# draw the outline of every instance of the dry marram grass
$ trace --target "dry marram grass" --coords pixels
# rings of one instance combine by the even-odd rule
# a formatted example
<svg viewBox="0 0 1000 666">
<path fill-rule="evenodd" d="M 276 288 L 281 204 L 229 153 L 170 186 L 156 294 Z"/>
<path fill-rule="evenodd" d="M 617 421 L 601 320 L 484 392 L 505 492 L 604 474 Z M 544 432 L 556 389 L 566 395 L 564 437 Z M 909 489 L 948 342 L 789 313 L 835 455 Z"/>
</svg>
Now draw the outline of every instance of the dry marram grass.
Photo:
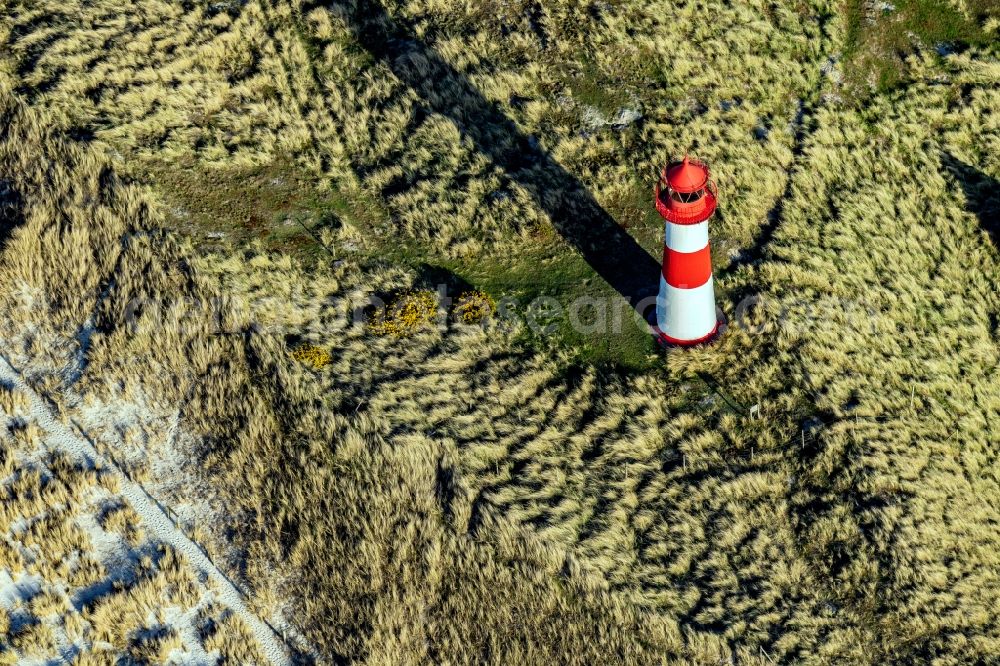
<svg viewBox="0 0 1000 666">
<path fill-rule="evenodd" d="M 466 4 L 412 0 L 385 12 L 421 39 L 398 64 L 357 44 L 386 25 L 359 25 L 354 4 L 253 3 L 209 9 L 150 2 L 128 23 L 118 4 L 97 1 L 50 12 L 10 11 L 1 20 L 10 53 L 0 76 L 0 111 L 9 123 L 0 143 L 0 181 L 10 190 L 12 231 L 0 260 L 0 338 L 13 362 L 68 413 L 86 420 L 90 404 L 135 414 L 143 436 L 99 434 L 107 447 L 168 454 L 187 441 L 206 503 L 224 507 L 212 539 L 244 569 L 232 571 L 275 608 L 322 658 L 391 663 L 600 663 L 611 653 L 622 663 L 892 663 L 988 661 L 998 651 L 996 494 L 998 261 L 997 247 L 972 212 L 965 165 L 975 165 L 989 184 L 999 177 L 997 69 L 985 52 L 913 59 L 916 85 L 857 110 L 835 105 L 836 81 L 821 66 L 839 45 L 842 27 L 826 3 L 749 3 L 697 5 L 547 3 L 536 13 L 521 2 L 482 11 Z M 553 232 L 548 213 L 573 193 L 557 171 L 498 158 L 520 149 L 518 134 L 532 137 L 621 220 L 636 218 L 633 177 L 657 166 L 667 148 L 695 147 L 725 185 L 725 213 L 714 227 L 721 304 L 734 324 L 716 346 L 668 356 L 664 367 L 633 375 L 580 365 L 568 352 L 543 353 L 497 322 L 429 321 L 437 303 L 403 312 L 402 336 L 342 322 L 368 296 L 423 293 L 412 270 L 346 259 L 310 266 L 259 245 L 231 253 L 204 253 L 162 229 L 167 215 L 157 196 L 115 176 L 168 159 L 231 172 L 291 156 L 318 190 L 379 201 L 394 226 L 343 228 L 333 244 L 403 232 L 449 258 L 517 246 Z M 164 657 L 178 640 L 169 630 L 134 636 L 163 594 L 186 606 L 198 603 L 196 587 L 170 552 L 82 612 L 93 637 L 142 658 Z M 95 486 L 98 475 L 56 478 L 6 455 L 0 528 L 38 516 L 17 538 L 27 547 L 51 540 L 57 554 L 86 550 L 85 538 L 68 523 L 80 485 Z M 204 643 L 237 664 L 260 657 L 243 650 L 234 616 L 213 611 Z M 58 566 L 11 548 L 2 561 L 58 580 Z M 35 622 L 11 646 L 47 645 L 46 623 Z M 471 127 L 485 113 L 479 96 L 500 108 L 511 122 Z M 6 438 L 20 447 L 36 446 L 41 434 L 17 423 Z M 608 118 L 637 105 L 644 119 L 617 131 Z M 737 318 L 738 297 L 761 293 L 757 308 Z M 765 249 L 751 247 L 760 225 L 774 225 Z M 36 603 L 51 616 L 64 598 L 54 592 Z M 450 86 L 460 94 L 451 113 L 439 99 Z M 24 409 L 13 395 L 1 394 L 5 413 Z M 297 354 L 285 343 L 288 332 L 312 351 Z M 129 530 L 124 508 L 107 523 Z M 741 407 L 760 404 L 759 420 Z"/>
</svg>

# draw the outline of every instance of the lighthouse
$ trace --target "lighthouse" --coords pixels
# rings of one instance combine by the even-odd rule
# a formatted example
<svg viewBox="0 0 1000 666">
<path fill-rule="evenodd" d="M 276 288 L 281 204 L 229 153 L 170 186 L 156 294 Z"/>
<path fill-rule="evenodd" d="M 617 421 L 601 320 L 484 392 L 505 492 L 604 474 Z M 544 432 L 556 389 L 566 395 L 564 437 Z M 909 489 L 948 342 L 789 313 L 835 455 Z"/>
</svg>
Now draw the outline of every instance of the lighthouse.
<svg viewBox="0 0 1000 666">
<path fill-rule="evenodd" d="M 665 221 L 665 240 L 659 293 L 656 306 L 657 322 L 656 333 L 660 342 L 667 345 L 689 346 L 708 341 L 717 333 L 719 326 L 716 310 L 708 231 L 708 221 L 717 207 L 717 191 L 706 164 L 685 156 L 682 160 L 670 163 L 663 169 L 655 190 L 655 206 Z"/>
</svg>

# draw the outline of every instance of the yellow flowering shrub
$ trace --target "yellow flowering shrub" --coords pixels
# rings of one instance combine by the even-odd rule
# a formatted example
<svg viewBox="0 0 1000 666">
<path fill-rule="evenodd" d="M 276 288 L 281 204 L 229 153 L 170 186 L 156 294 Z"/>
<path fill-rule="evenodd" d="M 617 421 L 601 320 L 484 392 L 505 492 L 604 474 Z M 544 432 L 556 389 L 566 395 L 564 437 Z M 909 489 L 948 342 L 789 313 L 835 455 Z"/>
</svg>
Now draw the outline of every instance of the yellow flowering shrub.
<svg viewBox="0 0 1000 666">
<path fill-rule="evenodd" d="M 327 366 L 333 361 L 329 351 L 321 347 L 311 344 L 305 343 L 296 347 L 292 353 L 292 357 L 297 361 L 318 370 Z"/>
<path fill-rule="evenodd" d="M 375 314 L 368 322 L 369 330 L 377 335 L 392 335 L 396 337 L 406 337 L 427 326 L 433 322 L 437 314 L 438 302 L 436 293 L 429 290 L 408 291 L 400 295 L 384 308 Z"/>
<path fill-rule="evenodd" d="M 458 321 L 467 324 L 473 324 L 478 323 L 494 315 L 496 311 L 496 302 L 490 295 L 482 291 L 474 290 L 461 294 L 454 306 L 452 311 Z"/>
</svg>

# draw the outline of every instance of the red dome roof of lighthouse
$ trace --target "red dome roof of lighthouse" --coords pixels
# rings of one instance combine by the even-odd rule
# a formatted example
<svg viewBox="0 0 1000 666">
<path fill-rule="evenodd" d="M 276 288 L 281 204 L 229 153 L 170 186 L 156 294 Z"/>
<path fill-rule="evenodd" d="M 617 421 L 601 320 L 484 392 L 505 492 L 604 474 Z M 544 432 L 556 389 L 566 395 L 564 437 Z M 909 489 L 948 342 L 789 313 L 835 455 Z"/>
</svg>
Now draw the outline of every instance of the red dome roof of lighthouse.
<svg viewBox="0 0 1000 666">
<path fill-rule="evenodd" d="M 666 181 L 671 190 L 681 193 L 691 193 L 702 189 L 707 183 L 709 176 L 709 172 L 706 165 L 696 160 L 690 160 L 686 155 L 681 162 L 677 162 L 669 166 L 666 170 Z"/>
</svg>

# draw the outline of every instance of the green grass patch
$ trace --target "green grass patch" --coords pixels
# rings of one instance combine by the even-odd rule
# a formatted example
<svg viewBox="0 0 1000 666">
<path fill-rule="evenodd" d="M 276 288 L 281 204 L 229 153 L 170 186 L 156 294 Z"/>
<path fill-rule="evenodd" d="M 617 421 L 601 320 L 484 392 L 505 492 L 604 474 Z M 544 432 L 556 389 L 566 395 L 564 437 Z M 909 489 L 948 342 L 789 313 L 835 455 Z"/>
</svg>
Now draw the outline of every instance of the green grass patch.
<svg viewBox="0 0 1000 666">
<path fill-rule="evenodd" d="M 486 291 L 499 300 L 508 299 L 513 315 L 535 324 L 524 329 L 524 341 L 536 348 L 562 347 L 574 350 L 577 362 L 617 366 L 626 369 L 646 369 L 657 363 L 655 344 L 642 325 L 636 321 L 632 310 L 616 292 L 599 278 L 581 256 L 558 243 L 525 248 L 525 252 L 509 257 L 483 257 L 455 262 L 445 262 L 446 267 L 474 287 Z"/>
<path fill-rule="evenodd" d="M 506 315 L 528 323 L 521 335 L 522 343 L 540 351 L 560 349 L 571 350 L 574 362 L 617 368 L 622 371 L 647 370 L 661 363 L 656 343 L 635 318 L 632 310 L 618 294 L 598 276 L 582 257 L 557 239 L 527 241 L 518 253 L 484 253 L 459 259 L 443 257 L 430 246 L 413 241 L 402 243 L 385 244 L 377 241 L 367 247 L 367 260 L 410 266 L 421 278 L 422 287 L 435 289 L 442 284 L 453 299 L 466 289 L 482 290 L 499 302 Z"/>
<path fill-rule="evenodd" d="M 316 192 L 313 178 L 302 173 L 294 164 L 280 162 L 256 169 L 235 171 L 207 169 L 190 164 L 150 164 L 143 175 L 144 179 L 156 188 L 168 207 L 168 220 L 172 227 L 196 239 L 201 247 L 212 249 L 242 247 L 255 240 L 261 241 L 267 249 L 286 252 L 307 263 L 329 258 L 328 249 L 321 244 L 317 233 L 325 226 L 346 223 L 370 229 L 382 226 L 388 221 L 388 212 L 375 200 L 348 196 L 340 192 L 324 195 Z"/>
<path fill-rule="evenodd" d="M 571 92 L 573 97 L 578 103 L 593 107 L 605 115 L 613 115 L 621 108 L 630 104 L 631 100 L 621 80 L 614 80 L 601 71 L 595 61 L 582 52 L 579 58 L 569 63 L 564 63 L 561 68 L 561 81 Z"/>
<path fill-rule="evenodd" d="M 170 225 L 196 239 L 199 247 L 218 250 L 238 248 L 259 240 L 267 249 L 289 253 L 307 265 L 340 257 L 321 243 L 319 232 L 325 226 L 349 224 L 362 232 L 364 240 L 355 251 L 361 260 L 411 266 L 426 283 L 446 282 L 453 298 L 463 288 L 483 290 L 499 301 L 508 301 L 510 313 L 521 318 L 532 317 L 540 330 L 525 329 L 522 342 L 540 350 L 560 348 L 571 350 L 577 362 L 618 367 L 624 370 L 648 369 L 658 362 L 656 345 L 618 294 L 601 279 L 579 254 L 552 234 L 528 239 L 518 253 L 483 252 L 459 259 L 445 257 L 432 245 L 385 231 L 391 228 L 388 214 L 376 201 L 365 201 L 337 192 L 317 194 L 308 179 L 289 164 L 278 164 L 239 173 L 173 166 L 155 165 L 145 175 L 170 207 Z M 618 219 L 633 219 L 631 231 L 645 246 L 659 247 L 662 223 L 646 204 L 647 194 L 637 181 L 635 189 L 609 207 Z M 582 330 L 571 321 L 570 309 L 581 298 L 590 304 L 578 304 L 575 311 Z M 597 326 L 599 311 L 604 313 L 606 326 Z M 556 315 L 546 314 L 557 307 Z"/>
<path fill-rule="evenodd" d="M 843 6 L 846 29 L 843 54 L 846 91 L 851 102 L 863 103 L 873 94 L 885 93 L 904 85 L 910 79 L 905 60 L 919 49 L 945 45 L 950 49 L 959 49 L 974 45 L 986 45 L 992 40 L 981 24 L 991 16 L 1000 16 L 1000 0 L 970 0 L 968 16 L 946 0 L 897 0 L 893 2 L 867 2 L 863 0 L 847 0 Z"/>
</svg>

